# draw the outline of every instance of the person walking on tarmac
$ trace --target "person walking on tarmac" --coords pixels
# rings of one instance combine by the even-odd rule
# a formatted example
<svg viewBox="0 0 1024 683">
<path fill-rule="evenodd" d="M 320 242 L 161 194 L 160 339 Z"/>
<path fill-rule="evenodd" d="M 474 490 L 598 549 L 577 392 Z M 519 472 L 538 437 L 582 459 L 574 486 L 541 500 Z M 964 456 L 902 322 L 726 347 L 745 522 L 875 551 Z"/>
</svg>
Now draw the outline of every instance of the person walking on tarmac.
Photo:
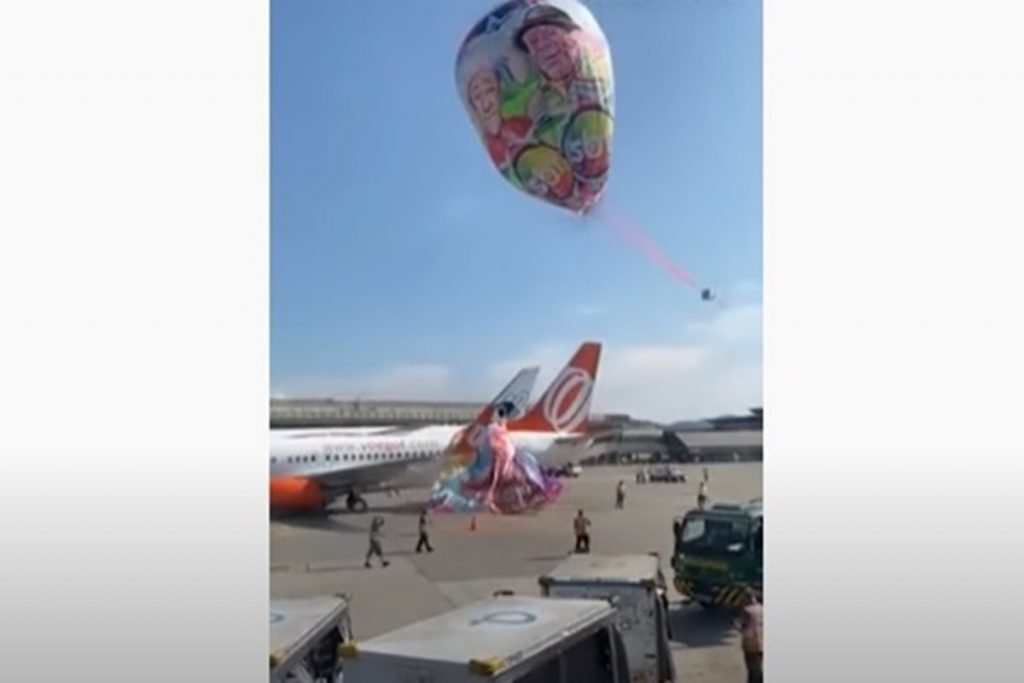
<svg viewBox="0 0 1024 683">
<path fill-rule="evenodd" d="M 365 560 L 364 565 L 367 569 L 371 567 L 371 558 L 376 555 L 379 559 L 382 567 L 388 567 L 389 561 L 385 560 L 383 555 L 381 543 L 381 530 L 384 524 L 384 520 L 381 516 L 376 516 L 371 523 L 369 535 L 369 546 Z"/>
<path fill-rule="evenodd" d="M 747 673 L 747 683 L 763 683 L 763 607 L 759 602 L 755 591 L 748 587 L 746 591 L 746 605 L 740 614 L 737 625 L 741 635 L 741 640 Z"/>
<path fill-rule="evenodd" d="M 589 529 L 591 522 L 585 515 L 581 508 L 573 521 L 575 537 L 575 545 L 574 552 L 579 553 L 590 553 L 590 540 Z"/>
<path fill-rule="evenodd" d="M 616 489 L 616 509 L 623 509 L 626 493 L 626 489 L 625 484 L 623 480 L 619 480 Z"/>
<path fill-rule="evenodd" d="M 698 508 L 702 510 L 706 507 L 709 500 L 708 482 L 707 479 L 700 481 L 697 499 L 698 504 Z"/>
<path fill-rule="evenodd" d="M 419 516 L 418 527 L 419 534 L 415 552 L 419 553 L 425 548 L 428 553 L 432 553 L 433 549 L 430 543 L 428 529 L 427 509 L 422 509 Z"/>
</svg>

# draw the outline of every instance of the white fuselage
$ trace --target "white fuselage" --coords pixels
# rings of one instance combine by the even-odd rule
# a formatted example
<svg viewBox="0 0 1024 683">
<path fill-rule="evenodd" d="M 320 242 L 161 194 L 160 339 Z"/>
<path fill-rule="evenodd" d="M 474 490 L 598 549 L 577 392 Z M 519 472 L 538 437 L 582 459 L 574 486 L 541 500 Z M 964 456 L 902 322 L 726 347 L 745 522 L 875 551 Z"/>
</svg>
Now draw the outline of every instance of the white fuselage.
<svg viewBox="0 0 1024 683">
<path fill-rule="evenodd" d="M 270 446 L 270 469 L 272 477 L 312 477 L 363 469 L 372 469 L 385 465 L 410 464 L 438 459 L 446 450 L 459 427 L 436 426 L 412 430 L 400 435 L 349 434 L 341 433 L 323 434 L 320 429 L 315 433 L 299 433 L 272 435 Z M 388 467 L 388 474 L 393 475 L 393 468 Z"/>
<path fill-rule="evenodd" d="M 290 434 L 282 433 L 271 436 L 270 467 L 271 477 L 322 477 L 363 470 L 369 475 L 371 470 L 379 470 L 382 478 L 394 478 L 396 466 L 438 462 L 450 447 L 461 426 L 432 426 L 408 431 L 399 435 L 365 435 L 338 433 L 324 434 L 332 430 L 297 430 Z M 549 453 L 557 440 L 570 436 L 554 432 L 510 431 L 509 436 L 515 446 L 528 450 L 536 456 L 540 464 L 553 466 L 562 463 L 548 462 Z"/>
</svg>

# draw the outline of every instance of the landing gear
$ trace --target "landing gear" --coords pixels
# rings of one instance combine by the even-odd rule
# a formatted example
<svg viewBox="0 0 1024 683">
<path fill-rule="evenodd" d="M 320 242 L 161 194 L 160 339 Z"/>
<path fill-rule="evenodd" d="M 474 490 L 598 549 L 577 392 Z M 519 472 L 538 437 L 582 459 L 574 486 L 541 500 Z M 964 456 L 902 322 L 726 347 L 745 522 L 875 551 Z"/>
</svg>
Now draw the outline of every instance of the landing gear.
<svg viewBox="0 0 1024 683">
<path fill-rule="evenodd" d="M 366 500 L 355 491 L 350 491 L 346 499 L 346 505 L 348 510 L 352 512 L 365 513 L 368 509 L 368 504 Z"/>
</svg>

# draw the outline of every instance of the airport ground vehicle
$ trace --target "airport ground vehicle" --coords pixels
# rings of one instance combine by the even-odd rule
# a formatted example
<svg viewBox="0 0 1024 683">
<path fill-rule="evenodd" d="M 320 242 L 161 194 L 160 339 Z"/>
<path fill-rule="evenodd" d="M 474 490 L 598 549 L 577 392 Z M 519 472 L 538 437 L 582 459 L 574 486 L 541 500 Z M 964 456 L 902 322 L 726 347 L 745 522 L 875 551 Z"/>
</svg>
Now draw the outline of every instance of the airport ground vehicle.
<svg viewBox="0 0 1024 683">
<path fill-rule="evenodd" d="M 582 467 L 574 463 L 568 463 L 558 467 L 545 468 L 545 472 L 548 476 L 562 478 L 578 478 L 582 473 Z"/>
<path fill-rule="evenodd" d="M 569 463 L 557 469 L 557 476 L 574 478 L 579 477 L 582 473 L 582 468 L 580 465 L 573 463 Z"/>
<path fill-rule="evenodd" d="M 497 595 L 360 643 L 350 643 L 342 648 L 346 659 L 344 683 L 382 683 L 396 681 L 424 683 L 564 683 L 585 681 L 589 683 L 630 683 L 624 643 L 616 623 L 617 611 L 609 602 L 601 600 L 552 599 L 510 595 Z"/>
<path fill-rule="evenodd" d="M 748 587 L 754 588 L 760 600 L 763 596 L 763 511 L 762 502 L 758 499 L 745 504 L 715 504 L 704 510 L 694 509 L 673 521 L 675 546 L 672 564 L 674 571 L 674 584 L 677 590 L 707 608 L 740 608 L 745 602 L 744 590 Z"/>
<path fill-rule="evenodd" d="M 319 681 L 334 683 L 340 681 L 343 663 L 339 649 L 342 643 L 349 641 L 352 635 L 349 613 L 349 599 L 344 594 L 306 599 L 272 600 L 270 606 L 270 683 L 313 683 Z"/>
<path fill-rule="evenodd" d="M 645 473 L 647 482 L 659 482 L 684 483 L 688 480 L 682 467 L 673 465 L 655 465 L 648 468 Z"/>
<path fill-rule="evenodd" d="M 542 595 L 552 598 L 591 598 L 611 600 L 618 610 L 617 623 L 625 645 L 630 671 L 630 681 L 634 683 L 664 683 L 676 680 L 669 643 L 668 608 L 665 579 L 660 568 L 660 560 L 657 553 L 613 556 L 579 555 L 571 556 L 551 572 L 539 578 Z"/>
</svg>

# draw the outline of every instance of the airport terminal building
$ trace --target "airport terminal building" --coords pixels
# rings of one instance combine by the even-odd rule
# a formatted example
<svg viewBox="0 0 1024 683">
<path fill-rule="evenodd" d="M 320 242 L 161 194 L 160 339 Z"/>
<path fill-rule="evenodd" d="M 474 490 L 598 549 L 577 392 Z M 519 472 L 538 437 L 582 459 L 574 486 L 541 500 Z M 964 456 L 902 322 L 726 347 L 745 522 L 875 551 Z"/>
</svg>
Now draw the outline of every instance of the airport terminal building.
<svg viewBox="0 0 1024 683">
<path fill-rule="evenodd" d="M 588 424 L 588 433 L 595 439 L 586 459 L 597 461 L 634 460 L 711 461 L 762 460 L 763 409 L 757 406 L 746 415 L 735 415 L 662 425 L 621 414 L 593 414 Z M 296 399 L 276 398 L 270 401 L 270 428 L 274 429 L 402 425 L 412 427 L 430 424 L 465 424 L 471 422 L 485 405 L 478 402 L 437 402 L 388 400 Z"/>
</svg>

